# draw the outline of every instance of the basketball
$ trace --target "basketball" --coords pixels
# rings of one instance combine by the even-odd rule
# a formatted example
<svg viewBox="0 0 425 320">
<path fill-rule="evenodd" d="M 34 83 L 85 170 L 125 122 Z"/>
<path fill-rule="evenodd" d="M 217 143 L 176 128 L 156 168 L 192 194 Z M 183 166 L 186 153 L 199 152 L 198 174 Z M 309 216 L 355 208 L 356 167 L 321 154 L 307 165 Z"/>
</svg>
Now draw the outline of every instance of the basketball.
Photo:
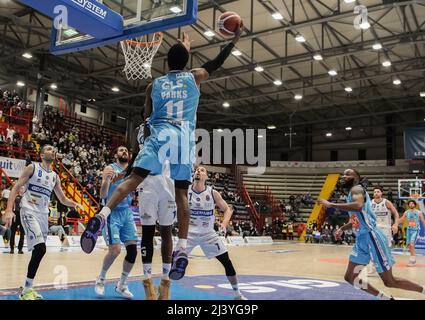
<svg viewBox="0 0 425 320">
<path fill-rule="evenodd" d="M 218 26 L 219 32 L 222 36 L 227 38 L 230 37 L 234 36 L 234 35 L 237 30 L 239 26 L 243 28 L 243 22 L 241 18 L 237 13 L 233 12 L 226 12 L 221 15 L 220 16 L 218 20 Z"/>
</svg>

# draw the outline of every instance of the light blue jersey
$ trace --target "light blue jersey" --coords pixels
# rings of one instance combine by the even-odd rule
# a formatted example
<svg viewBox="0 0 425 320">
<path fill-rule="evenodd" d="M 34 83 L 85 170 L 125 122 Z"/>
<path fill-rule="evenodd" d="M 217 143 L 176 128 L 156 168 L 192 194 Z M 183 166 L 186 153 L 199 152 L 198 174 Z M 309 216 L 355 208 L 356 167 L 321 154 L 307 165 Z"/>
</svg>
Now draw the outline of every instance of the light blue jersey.
<svg viewBox="0 0 425 320">
<path fill-rule="evenodd" d="M 130 194 L 129 194 L 115 207 L 120 209 L 125 208 L 129 208 L 131 204 L 132 199 Z M 108 201 L 111 197 L 113 192 L 118 186 L 120 184 L 125 180 L 121 179 L 110 185 L 108 193 Z M 115 163 L 114 163 L 110 165 L 116 174 L 120 174 L 125 170 Z"/>
<path fill-rule="evenodd" d="M 376 216 L 372 208 L 372 202 L 367 192 L 364 192 L 364 203 L 360 211 L 350 211 L 349 213 L 352 226 L 356 235 L 356 242 L 350 255 L 349 260 L 354 263 L 360 265 L 367 265 L 370 261 L 372 259 L 378 273 L 382 273 L 391 269 L 395 262 L 390 249 L 387 239 L 382 230 L 377 227 Z M 347 198 L 347 203 L 353 202 L 351 190 Z"/>
<path fill-rule="evenodd" d="M 376 220 L 376 216 L 372 208 L 372 202 L 367 192 L 365 192 L 365 200 L 361 211 L 353 211 L 349 212 L 350 217 L 353 224 L 353 229 L 356 234 L 363 234 L 371 231 L 377 228 Z M 347 203 L 353 202 L 351 190 L 347 198 Z"/>
<path fill-rule="evenodd" d="M 152 87 L 151 97 L 152 101 L 152 113 L 147 121 L 150 131 L 150 136 L 145 139 L 143 148 L 139 153 L 134 163 L 134 167 L 141 168 L 147 170 L 150 174 L 155 175 L 162 173 L 163 165 L 167 160 L 170 162 L 170 171 L 172 180 L 185 181 L 191 181 L 195 156 L 195 142 L 196 114 L 199 102 L 200 92 L 192 72 L 172 71 L 167 74 L 154 80 Z"/>
<path fill-rule="evenodd" d="M 408 229 L 413 230 L 419 230 L 420 228 L 420 217 L 419 217 L 421 212 L 419 210 L 415 209 L 413 211 L 411 210 L 407 210 L 406 213 L 406 217 L 408 221 Z"/>
<path fill-rule="evenodd" d="M 191 133 L 196 129 L 196 114 L 199 102 L 200 93 L 193 74 L 190 72 L 172 71 L 167 74 L 154 80 L 151 93 L 152 105 L 152 112 L 149 119 L 150 130 L 154 130 L 165 125 L 168 126 L 172 125 L 177 129 L 181 127 L 182 123 L 186 123 Z"/>
</svg>

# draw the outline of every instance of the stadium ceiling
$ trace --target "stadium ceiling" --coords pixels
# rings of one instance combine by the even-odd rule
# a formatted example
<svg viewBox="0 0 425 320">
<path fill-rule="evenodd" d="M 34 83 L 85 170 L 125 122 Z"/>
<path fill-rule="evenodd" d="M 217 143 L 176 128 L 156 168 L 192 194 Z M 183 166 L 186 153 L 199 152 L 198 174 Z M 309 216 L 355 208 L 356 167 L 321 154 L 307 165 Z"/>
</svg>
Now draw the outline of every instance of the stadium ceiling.
<svg viewBox="0 0 425 320">
<path fill-rule="evenodd" d="M 200 127 L 262 128 L 273 123 L 278 127 L 291 121 L 294 127 L 300 126 L 332 124 L 338 121 L 354 122 L 364 117 L 379 118 L 386 115 L 397 114 L 397 121 L 410 123 L 405 114 L 424 110 L 425 100 L 418 95 L 425 90 L 425 1 L 361 0 L 348 4 L 343 0 L 199 0 L 199 19 L 195 25 L 166 31 L 163 44 L 153 62 L 153 77 L 166 73 L 166 52 L 184 30 L 194 39 L 190 67 L 198 67 L 215 56 L 227 41 L 219 36 L 209 38 L 203 34 L 207 30 L 217 30 L 215 20 L 224 11 L 236 11 L 244 20 L 244 33 L 236 48 L 243 54 L 237 56 L 232 55 L 225 65 L 203 86 L 198 118 Z M 13 84 L 21 78 L 33 86 L 57 83 L 57 92 L 71 98 L 84 100 L 95 99 L 94 105 L 126 112 L 130 115 L 141 114 L 147 81 L 127 81 L 122 72 L 124 60 L 119 44 L 61 56 L 49 55 L 51 20 L 30 8 L 11 0 L 0 0 L 0 51 L 0 86 Z M 355 29 L 353 23 L 355 16 L 353 10 L 356 3 L 367 7 L 370 26 L 367 30 Z M 32 53 L 33 59 L 23 59 L 22 54 L 27 51 Z M 278 11 L 284 18 L 278 21 L 271 16 Z M 324 60 L 317 61 L 312 57 L 319 53 Z M 114 85 L 120 88 L 118 94 L 110 90 Z M 297 35 L 303 35 L 305 42 L 296 41 Z M 378 51 L 371 46 L 378 43 L 383 46 Z M 392 63 L 388 68 L 382 65 L 386 59 Z M 328 75 L 330 70 L 338 71 L 336 76 Z M 229 108 L 222 108 L 224 100 L 230 104 Z M 278 86 L 273 83 L 278 79 L 283 83 Z M 397 79 L 402 82 L 398 86 L 393 83 Z M 258 72 L 256 66 L 260 66 L 265 70 Z M 301 95 L 302 99 L 296 100 L 294 95 Z"/>
</svg>

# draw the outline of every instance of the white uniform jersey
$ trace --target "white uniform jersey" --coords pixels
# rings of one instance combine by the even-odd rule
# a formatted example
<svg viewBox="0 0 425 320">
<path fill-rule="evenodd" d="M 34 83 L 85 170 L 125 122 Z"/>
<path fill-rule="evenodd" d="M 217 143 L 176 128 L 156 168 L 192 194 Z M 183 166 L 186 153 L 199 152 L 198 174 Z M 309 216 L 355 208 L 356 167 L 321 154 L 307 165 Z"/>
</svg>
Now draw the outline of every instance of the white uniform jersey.
<svg viewBox="0 0 425 320">
<path fill-rule="evenodd" d="M 152 175 L 147 176 L 142 183 L 138 186 L 138 190 L 143 189 L 148 189 L 151 191 L 163 196 L 157 197 L 161 199 L 164 198 L 174 201 L 175 197 L 174 181 L 170 177 L 170 166 L 169 161 L 165 161 L 162 170 L 162 174 L 154 176 Z M 144 126 L 142 123 L 137 129 L 137 139 L 139 146 L 139 152 L 143 150 L 144 144 Z"/>
<path fill-rule="evenodd" d="M 190 223 L 189 228 L 189 232 L 198 233 L 203 233 L 211 231 L 214 231 L 214 226 L 215 218 L 214 211 L 216 204 L 213 195 L 213 190 L 211 186 L 207 186 L 203 192 L 198 193 L 191 188 L 189 189 L 188 193 L 189 207 L 191 211 Z"/>
<path fill-rule="evenodd" d="M 170 168 L 169 161 L 165 161 L 161 175 L 148 175 L 138 187 L 139 199 L 139 209 L 142 225 L 155 225 L 157 221 L 162 226 L 167 226 L 172 225 L 176 217 L 176 210 L 175 195 L 174 182 L 170 177 Z M 139 144 L 139 151 L 143 150 L 144 136 L 144 126 L 143 124 L 138 127 L 137 140 Z"/>
<path fill-rule="evenodd" d="M 58 180 L 59 180 L 57 174 L 53 171 L 47 171 L 42 167 L 40 163 L 36 163 L 38 164 L 33 164 L 33 172 L 30 178 L 25 186 L 25 192 L 22 197 L 21 203 L 21 207 L 32 211 L 41 213 L 49 215 L 49 204 L 51 197 L 51 195 Z"/>
<path fill-rule="evenodd" d="M 391 212 L 387 207 L 387 199 L 382 199 L 378 204 L 373 198 L 372 203 L 372 208 L 376 216 L 376 222 L 378 227 L 383 228 L 391 228 L 392 223 L 391 220 Z"/>
</svg>

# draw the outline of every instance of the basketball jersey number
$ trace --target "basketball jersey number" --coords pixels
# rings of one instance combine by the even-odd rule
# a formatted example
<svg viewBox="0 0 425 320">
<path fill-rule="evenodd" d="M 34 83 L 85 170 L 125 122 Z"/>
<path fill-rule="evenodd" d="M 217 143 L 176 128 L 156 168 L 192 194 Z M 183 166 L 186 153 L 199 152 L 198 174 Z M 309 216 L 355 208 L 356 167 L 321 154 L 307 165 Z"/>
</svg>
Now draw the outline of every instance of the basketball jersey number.
<svg viewBox="0 0 425 320">
<path fill-rule="evenodd" d="M 182 121 L 183 119 L 183 108 L 184 102 L 185 101 L 181 100 L 176 102 L 172 101 L 168 101 L 165 106 L 166 106 L 167 110 L 167 116 L 170 118 L 172 118 L 178 121 Z"/>
</svg>

